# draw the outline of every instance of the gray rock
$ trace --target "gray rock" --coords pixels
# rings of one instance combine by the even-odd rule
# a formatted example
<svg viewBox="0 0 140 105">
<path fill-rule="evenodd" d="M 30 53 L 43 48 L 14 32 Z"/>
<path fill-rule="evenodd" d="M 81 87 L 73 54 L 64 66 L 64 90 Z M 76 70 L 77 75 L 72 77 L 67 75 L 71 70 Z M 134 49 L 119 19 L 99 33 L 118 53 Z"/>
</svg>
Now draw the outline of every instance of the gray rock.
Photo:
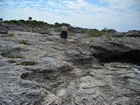
<svg viewBox="0 0 140 105">
<path fill-rule="evenodd" d="M 76 88 L 76 84 L 74 82 L 70 82 L 68 86 L 66 87 L 68 88 L 62 88 L 57 95 L 58 96 L 62 98 L 67 100 L 68 96 L 70 101 L 71 102 L 65 102 L 64 105 L 75 105 L 73 100 L 75 96 L 76 92 L 77 94 L 78 89 Z"/>
<path fill-rule="evenodd" d="M 76 49 L 72 50 L 67 50 L 65 53 L 69 58 L 71 60 L 76 63 L 76 62 L 79 63 L 86 63 L 87 61 L 87 63 L 91 62 L 94 58 L 95 57 L 91 55 L 93 54 L 89 51 L 84 49 L 77 50 L 79 49 Z"/>
<path fill-rule="evenodd" d="M 39 32 L 41 34 L 45 34 L 52 35 L 53 33 L 53 29 L 49 29 Z"/>
<path fill-rule="evenodd" d="M 127 60 L 130 56 L 130 60 L 128 61 L 137 61 L 137 62 L 139 61 L 139 57 L 135 57 L 138 56 L 139 56 L 140 48 L 139 48 L 140 46 L 139 37 L 137 38 L 132 38 L 128 37 L 130 38 L 126 37 L 128 38 L 121 38 L 121 42 L 117 37 L 116 41 L 106 41 L 94 44 L 95 43 L 91 43 L 90 46 L 92 49 L 94 57 L 95 56 L 101 60 L 109 58 L 113 60 L 114 58 L 114 60 L 118 58 L 119 61 L 119 59 L 121 60 L 122 58 Z"/>
<path fill-rule="evenodd" d="M 89 35 L 87 34 L 77 34 L 74 36 L 78 39 L 82 37 L 83 38 L 85 38 Z"/>
<path fill-rule="evenodd" d="M 26 31 L 27 30 L 22 27 L 23 26 L 17 25 L 11 25 L 7 28 L 10 30 L 22 31 Z"/>
<path fill-rule="evenodd" d="M 83 29 L 79 27 L 71 27 L 71 31 L 77 33 L 79 33 L 83 31 Z"/>
<path fill-rule="evenodd" d="M 0 66 L 4 66 L 6 63 L 4 60 L 4 58 L 3 60 L 1 56 L 0 58 Z"/>
<path fill-rule="evenodd" d="M 132 31 L 128 31 L 126 35 L 126 37 L 140 37 L 140 31 L 138 30 L 130 30 Z"/>
<path fill-rule="evenodd" d="M 64 98 L 68 97 L 68 96 L 76 93 L 77 91 L 76 84 L 72 82 L 70 82 L 68 86 L 66 87 L 68 88 L 65 88 L 61 89 L 57 95 Z"/>
<path fill-rule="evenodd" d="M 116 33 L 115 33 L 111 36 L 118 37 L 124 37 L 126 33 L 124 32 L 118 32 Z"/>
<path fill-rule="evenodd" d="M 81 83 L 79 84 L 80 88 L 79 88 L 78 92 L 75 97 L 74 100 L 76 104 L 83 104 L 83 103 L 87 105 L 106 104 L 116 104 L 123 103 L 123 105 L 132 104 L 138 104 L 140 100 L 138 94 L 134 99 L 133 94 L 135 94 L 136 95 L 139 90 L 139 83 L 138 81 L 140 78 L 137 78 L 132 70 L 129 69 L 129 71 L 125 68 L 120 69 L 120 68 L 117 67 L 117 68 L 106 70 L 108 69 L 103 69 L 93 70 L 90 72 L 90 76 L 88 76 L 88 75 L 81 78 Z M 134 85 L 135 83 L 136 88 L 134 89 Z M 120 65 L 119 62 L 118 65 Z M 133 80 L 134 83 L 132 83 Z M 129 94 L 127 93 L 128 91 L 129 93 Z M 133 91 L 135 90 L 135 92 Z M 134 78 L 136 79 L 133 79 Z"/>
<path fill-rule="evenodd" d="M 92 52 L 95 53 L 92 55 L 94 55 L 101 59 L 106 58 L 107 58 L 117 55 L 127 52 L 131 51 L 131 48 L 127 46 L 125 46 L 125 45 L 120 43 L 119 45 L 119 43 L 111 42 L 103 42 L 99 43 L 95 44 L 97 45 L 94 44 L 89 46 L 92 46 L 90 47 L 94 49 L 92 50 L 96 52 Z"/>
<path fill-rule="evenodd" d="M 140 78 L 130 65 L 125 63 L 113 63 L 105 64 L 105 66 L 99 65 L 100 59 L 97 58 L 108 58 L 121 55 L 123 56 L 130 53 L 130 56 L 127 56 L 127 59 L 133 56 L 135 59 L 139 58 L 140 41 L 139 37 L 110 37 L 110 41 L 100 37 L 91 39 L 93 42 L 91 43 L 90 39 L 84 39 L 80 38 L 79 41 L 74 41 L 72 36 L 70 41 L 69 38 L 66 46 L 60 43 L 56 43 L 56 40 L 58 40 L 59 36 L 53 32 L 53 35 L 48 36 L 37 33 L 14 31 L 13 30 L 8 32 L 13 32 L 15 37 L 13 37 L 11 41 L 7 41 L 8 37 L 2 37 L 0 42 L 1 46 L 10 46 L 10 52 L 15 53 L 22 54 L 25 58 L 8 58 L 0 55 L 0 105 L 54 105 L 84 105 L 113 105 L 117 104 L 130 105 L 138 105 L 140 102 L 140 94 L 139 96 L 140 88 Z M 17 43 L 21 40 L 28 40 L 31 44 L 30 46 Z M 51 61 L 47 61 L 41 58 L 45 56 L 55 58 Z M 84 43 L 88 40 L 89 40 L 89 43 Z M 33 65 L 30 65 L 34 62 L 37 62 Z M 1 50 L 0 54 L 2 54 Z"/>
<path fill-rule="evenodd" d="M 0 104 L 3 105 L 8 105 L 12 104 L 16 105 L 23 104 L 32 104 L 37 103 L 40 99 L 41 101 L 41 95 L 37 95 L 35 91 L 34 93 L 32 90 L 32 96 L 31 95 L 31 90 L 29 94 L 27 91 L 33 86 L 31 84 L 31 87 L 23 87 L 23 85 L 19 84 L 19 81 L 22 81 L 20 77 L 21 72 L 19 68 L 14 65 L 3 65 L 5 66 L 0 66 L 0 85 L 1 83 L 0 88 Z M 31 96 L 32 98 L 28 98 L 27 96 Z"/>
<path fill-rule="evenodd" d="M 133 64 L 132 68 L 136 73 L 136 74 L 140 76 L 140 66 L 134 65 Z"/>
<path fill-rule="evenodd" d="M 8 34 L 8 30 L 4 27 L 0 25 L 0 34 Z"/>
<path fill-rule="evenodd" d="M 58 74 L 64 71 L 67 71 L 72 69 L 72 67 L 70 67 L 70 65 L 66 63 L 62 62 L 52 62 L 54 63 L 50 62 L 52 63 L 45 63 L 42 65 L 38 64 L 40 65 L 31 66 L 25 67 L 23 68 L 26 69 L 29 71 L 34 71 L 28 74 L 27 72 L 27 75 L 25 75 L 25 77 L 24 76 L 23 74 L 22 78 L 23 76 L 23 79 L 26 78 L 30 77 L 28 78 L 30 78 L 31 74 L 32 76 L 36 76 L 39 75 L 44 77 L 45 78 L 54 78 L 58 75 L 60 75 Z M 27 76 L 29 76 L 27 77 L 26 76 Z"/>
</svg>

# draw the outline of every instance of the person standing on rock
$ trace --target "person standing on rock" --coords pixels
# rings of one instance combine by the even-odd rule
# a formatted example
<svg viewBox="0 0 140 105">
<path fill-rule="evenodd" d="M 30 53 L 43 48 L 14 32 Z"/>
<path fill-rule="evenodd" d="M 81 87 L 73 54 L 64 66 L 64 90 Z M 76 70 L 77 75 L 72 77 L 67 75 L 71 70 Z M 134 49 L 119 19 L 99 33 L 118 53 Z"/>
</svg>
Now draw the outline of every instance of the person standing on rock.
<svg viewBox="0 0 140 105">
<path fill-rule="evenodd" d="M 68 29 L 64 24 L 61 28 L 61 32 L 60 35 L 62 44 L 66 44 L 66 40 L 68 36 Z"/>
</svg>

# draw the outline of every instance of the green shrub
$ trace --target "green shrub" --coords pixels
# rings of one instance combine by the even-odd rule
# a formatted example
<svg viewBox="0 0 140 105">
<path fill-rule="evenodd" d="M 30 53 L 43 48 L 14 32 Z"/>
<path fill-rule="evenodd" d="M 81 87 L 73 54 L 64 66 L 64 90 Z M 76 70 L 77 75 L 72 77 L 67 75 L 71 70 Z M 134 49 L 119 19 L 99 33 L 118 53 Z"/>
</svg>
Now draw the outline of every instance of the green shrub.
<svg viewBox="0 0 140 105">
<path fill-rule="evenodd" d="M 22 34 L 17 34 L 20 36 L 22 36 Z"/>
<path fill-rule="evenodd" d="M 23 40 L 19 42 L 21 43 L 20 44 L 28 45 L 32 45 L 26 41 L 28 40 Z"/>
<path fill-rule="evenodd" d="M 107 38 L 109 39 L 107 40 L 112 41 L 112 38 L 110 37 Z"/>
<path fill-rule="evenodd" d="M 91 30 L 88 32 L 89 36 L 89 38 L 96 37 L 101 37 L 103 34 L 104 33 L 96 29 L 92 29 L 94 30 Z"/>
<path fill-rule="evenodd" d="M 14 33 L 9 33 L 8 36 L 10 37 L 14 37 Z"/>
<path fill-rule="evenodd" d="M 16 47 L 17 51 L 21 51 L 21 48 L 19 46 L 17 49 Z"/>
</svg>

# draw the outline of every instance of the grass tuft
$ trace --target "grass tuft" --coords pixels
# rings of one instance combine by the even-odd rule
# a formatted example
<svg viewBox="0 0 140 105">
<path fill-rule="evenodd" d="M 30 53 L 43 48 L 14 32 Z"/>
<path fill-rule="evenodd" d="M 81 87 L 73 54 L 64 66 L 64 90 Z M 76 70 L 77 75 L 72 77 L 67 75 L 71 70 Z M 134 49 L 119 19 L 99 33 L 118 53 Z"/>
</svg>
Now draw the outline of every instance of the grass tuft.
<svg viewBox="0 0 140 105">
<path fill-rule="evenodd" d="M 8 36 L 10 37 L 14 37 L 14 33 L 9 33 Z"/>
<path fill-rule="evenodd" d="M 19 42 L 21 43 L 20 44 L 28 45 L 32 45 L 26 41 L 28 40 L 23 40 Z"/>
<path fill-rule="evenodd" d="M 30 66 L 32 66 L 37 64 L 37 62 L 33 61 L 24 61 L 16 65 Z"/>
</svg>

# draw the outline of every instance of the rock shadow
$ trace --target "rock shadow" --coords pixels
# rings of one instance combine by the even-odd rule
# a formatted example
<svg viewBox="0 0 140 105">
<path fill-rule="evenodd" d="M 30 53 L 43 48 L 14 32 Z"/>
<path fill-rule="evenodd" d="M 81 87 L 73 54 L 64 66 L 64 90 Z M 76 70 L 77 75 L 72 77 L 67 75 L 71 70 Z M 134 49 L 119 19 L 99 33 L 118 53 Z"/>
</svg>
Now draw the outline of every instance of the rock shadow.
<svg viewBox="0 0 140 105">
<path fill-rule="evenodd" d="M 122 53 L 124 54 L 114 56 L 112 57 L 106 58 L 100 61 L 103 62 L 108 62 L 106 63 L 111 62 L 122 62 L 135 64 L 140 66 L 140 51 L 129 51 L 131 52 Z"/>
</svg>

